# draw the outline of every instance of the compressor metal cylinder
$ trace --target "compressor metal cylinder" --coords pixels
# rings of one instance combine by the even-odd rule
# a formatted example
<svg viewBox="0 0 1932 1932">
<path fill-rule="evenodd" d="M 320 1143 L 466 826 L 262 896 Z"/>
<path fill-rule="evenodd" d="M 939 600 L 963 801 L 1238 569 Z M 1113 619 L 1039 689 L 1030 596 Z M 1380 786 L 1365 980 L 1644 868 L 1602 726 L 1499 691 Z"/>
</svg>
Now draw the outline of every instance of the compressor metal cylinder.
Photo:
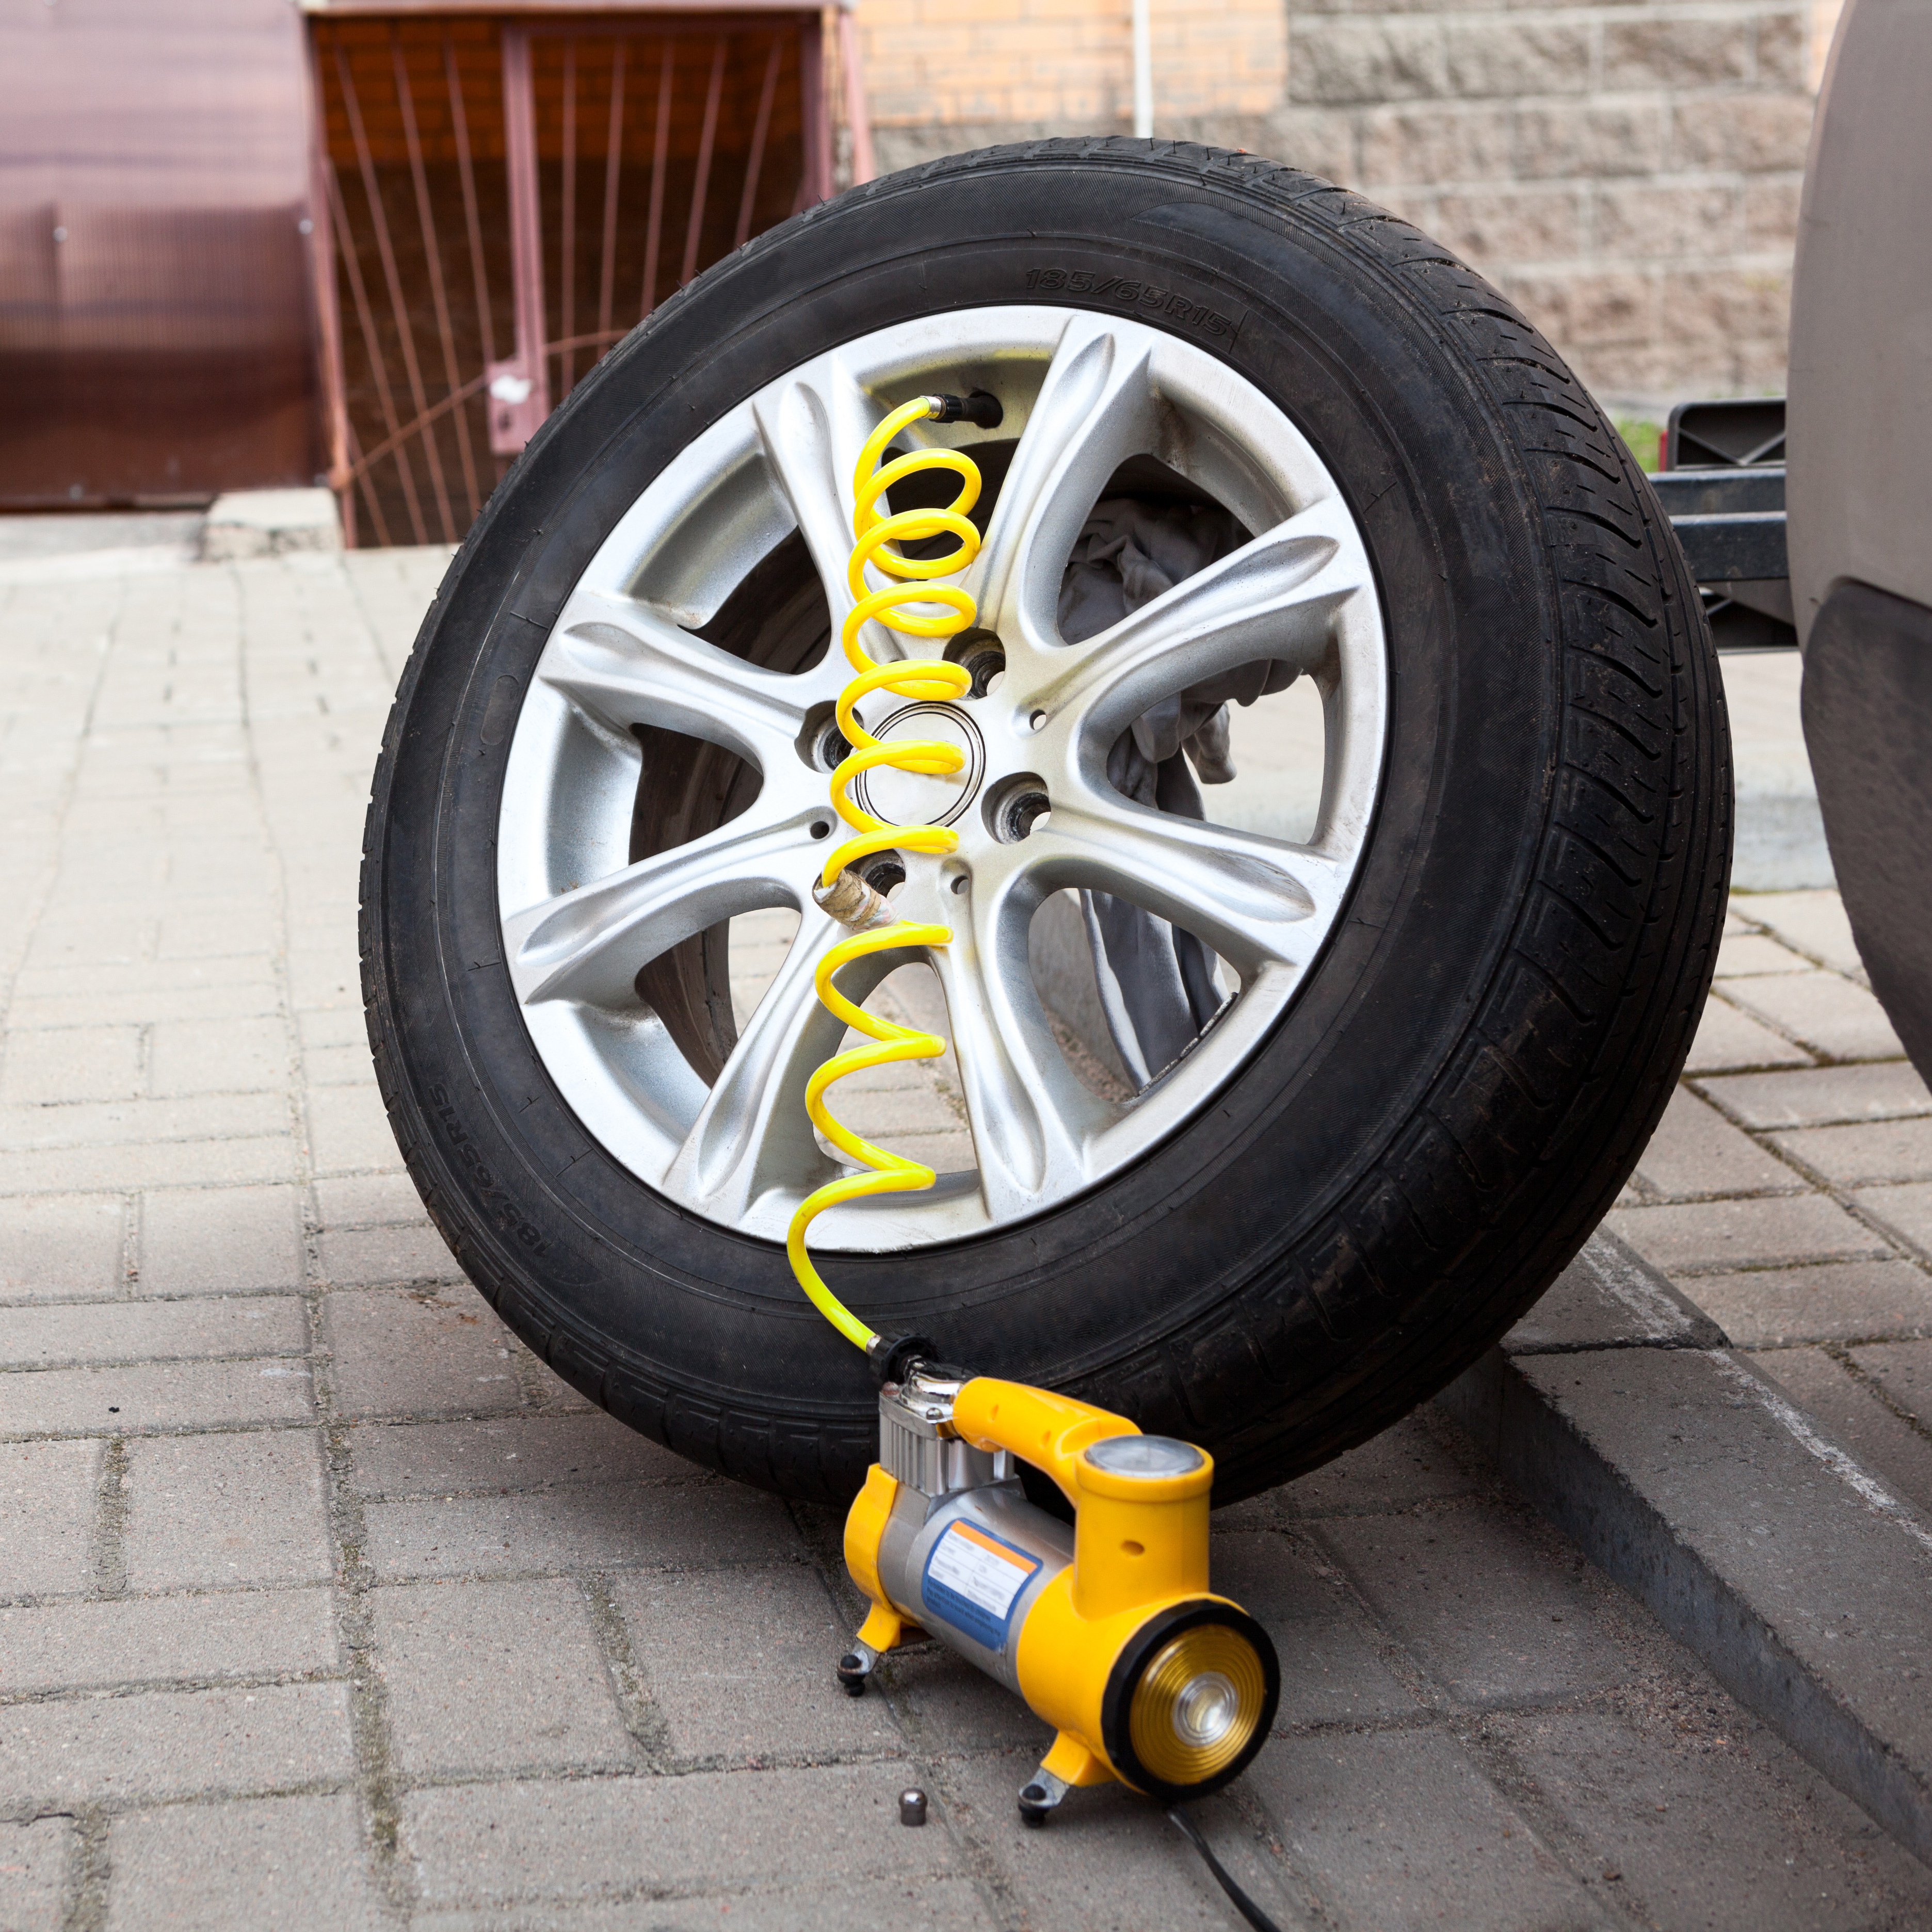
<svg viewBox="0 0 1932 1932">
<path fill-rule="evenodd" d="M 1239 1774 L 1265 1740 L 1279 1696 L 1279 1665 L 1268 1635 L 1244 1610 L 1208 1589 L 1208 1522 L 1213 1461 L 1192 1444 L 1142 1434 L 1126 1418 L 1030 1387 L 916 1362 L 880 1394 L 880 1455 L 848 1518 L 844 1544 L 848 1568 L 874 1606 L 838 1673 L 847 1689 L 860 1692 L 880 1654 L 923 1631 L 1021 1695 L 1057 1731 L 1054 1744 L 1019 1800 L 1023 1816 L 1040 1822 L 1070 1788 L 1117 1778 L 1166 1802 L 1206 1794 Z M 1072 1526 L 1028 1498 L 1017 1466 L 1022 1460 L 1054 1480 L 1073 1508 Z"/>
</svg>

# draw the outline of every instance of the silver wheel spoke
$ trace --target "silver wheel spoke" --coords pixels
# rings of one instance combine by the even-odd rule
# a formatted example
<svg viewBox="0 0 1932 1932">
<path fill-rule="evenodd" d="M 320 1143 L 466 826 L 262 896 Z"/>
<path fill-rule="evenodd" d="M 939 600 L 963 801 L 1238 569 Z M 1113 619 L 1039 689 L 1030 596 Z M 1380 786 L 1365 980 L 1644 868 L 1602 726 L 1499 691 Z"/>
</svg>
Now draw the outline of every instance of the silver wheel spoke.
<svg viewBox="0 0 1932 1932">
<path fill-rule="evenodd" d="M 1334 497 L 1313 506 L 1179 584 L 1092 639 L 1040 654 L 1030 689 L 1022 669 L 1016 691 L 1047 716 L 1043 729 L 1060 720 L 1076 721 L 1089 737 L 1086 755 L 1102 764 L 1113 740 L 1144 710 L 1184 688 L 1262 659 L 1284 660 L 1312 670 L 1331 652 L 1331 622 L 1343 602 L 1370 586 L 1370 573 L 1345 506 Z"/>
<path fill-rule="evenodd" d="M 1027 922 L 1005 892 L 979 893 L 970 919 L 953 921 L 953 941 L 930 956 L 944 992 L 987 1212 L 998 1221 L 1034 1211 L 1086 1182 L 1085 1143 L 1114 1117 L 1114 1110 L 1088 1093 L 1070 1069 L 1052 1033 L 1034 986 L 1027 953 Z"/>
<path fill-rule="evenodd" d="M 805 1188 L 829 1176 L 829 1164 L 817 1144 L 805 1107 L 805 1088 L 812 1072 L 838 1050 L 844 1025 L 818 1000 L 813 974 L 825 950 L 848 935 L 846 929 L 808 906 L 783 964 L 749 1020 L 664 1178 L 665 1186 L 698 1210 L 728 1224 L 740 1223 L 758 1197 L 775 1187 Z M 868 956 L 842 970 L 838 983 L 854 1000 L 862 1000 L 904 954 Z"/>
<path fill-rule="evenodd" d="M 593 721 L 621 735 L 637 723 L 661 726 L 707 740 L 748 758 L 768 775 L 801 764 L 795 748 L 808 707 L 819 697 L 815 680 L 764 670 L 694 636 L 639 599 L 581 587 L 572 597 L 539 665 L 538 676 Z"/>
<path fill-rule="evenodd" d="M 1340 897 L 1341 870 L 1318 848 L 1296 845 L 1092 795 L 1067 802 L 1055 800 L 1051 816 L 1026 842 L 1030 868 L 1049 887 L 1076 886 L 1114 894 L 1196 934 L 1246 977 L 1273 964 L 1304 964 L 1328 927 Z"/>
<path fill-rule="evenodd" d="M 846 584 L 846 570 L 853 544 L 851 477 L 861 449 L 882 414 L 839 358 L 833 356 L 814 365 L 810 374 L 791 380 L 776 394 L 761 396 L 754 404 L 753 413 L 769 467 L 797 522 L 825 589 L 835 634 L 853 601 Z M 831 658 L 842 668 L 844 660 L 835 647 Z"/>
<path fill-rule="evenodd" d="M 1146 344 L 1124 342 L 1104 321 L 1077 315 L 1066 326 L 1000 492 L 979 557 L 960 580 L 979 602 L 981 623 L 999 632 L 1012 662 L 1016 647 L 1045 648 L 1057 640 L 1056 610 L 1060 577 L 1070 550 L 1100 493 L 1120 462 L 1144 446 L 1154 427 Z"/>
<path fill-rule="evenodd" d="M 620 1010 L 636 1006 L 635 976 L 646 963 L 679 942 L 725 919 L 762 908 L 799 903 L 816 847 L 809 834 L 809 811 L 773 823 L 754 808 L 710 834 L 505 918 L 502 929 L 512 981 L 523 1004 L 566 998 Z"/>
</svg>

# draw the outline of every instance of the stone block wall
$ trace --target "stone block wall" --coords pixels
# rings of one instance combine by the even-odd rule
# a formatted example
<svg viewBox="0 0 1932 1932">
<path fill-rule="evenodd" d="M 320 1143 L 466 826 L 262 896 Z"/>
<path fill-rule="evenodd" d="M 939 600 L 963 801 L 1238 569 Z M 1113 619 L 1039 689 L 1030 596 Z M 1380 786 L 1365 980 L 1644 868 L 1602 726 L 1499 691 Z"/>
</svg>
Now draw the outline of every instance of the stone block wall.
<svg viewBox="0 0 1932 1932">
<path fill-rule="evenodd" d="M 1291 16 L 1288 98 L 1270 130 L 1284 150 L 1400 212 L 1483 269 L 1544 329 L 1600 395 L 1660 402 L 1690 394 L 1753 393 L 1782 388 L 1797 201 L 1813 107 L 1808 9 L 1776 0 L 1672 4 L 1396 9 L 1383 0 L 1298 0 Z"/>
<path fill-rule="evenodd" d="M 1781 388 L 1797 200 L 1822 55 L 1835 19 L 1836 0 L 1581 0 L 1574 4 L 1468 0 L 1153 0 L 1156 133 L 1272 153 L 1365 192 L 1438 238 L 1496 281 L 1544 328 L 1602 398 L 1654 410 L 1688 395 L 1756 393 Z M 1054 134 L 1126 131 L 1132 122 L 1129 0 L 861 0 L 858 14 L 878 160 L 883 170 L 968 147 Z"/>
</svg>

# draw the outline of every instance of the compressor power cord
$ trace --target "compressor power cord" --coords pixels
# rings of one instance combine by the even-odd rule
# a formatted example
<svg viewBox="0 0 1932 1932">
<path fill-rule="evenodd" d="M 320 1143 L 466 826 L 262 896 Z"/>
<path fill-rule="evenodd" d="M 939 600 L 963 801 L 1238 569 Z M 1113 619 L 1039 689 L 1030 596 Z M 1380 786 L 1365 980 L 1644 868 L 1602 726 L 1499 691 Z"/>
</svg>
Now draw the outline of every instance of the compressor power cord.
<svg viewBox="0 0 1932 1932">
<path fill-rule="evenodd" d="M 1210 1872 L 1234 1906 L 1256 1932 L 1280 1932 L 1275 1924 L 1254 1902 L 1223 1867 L 1196 1823 L 1180 1806 L 1170 1806 L 1164 1814 L 1203 1858 Z"/>
<path fill-rule="evenodd" d="M 979 467 L 964 452 L 928 447 L 880 464 L 894 438 L 914 422 L 970 420 L 984 428 L 997 426 L 1002 413 L 996 398 L 983 394 L 920 397 L 889 412 L 865 443 L 854 470 L 854 547 L 847 572 L 854 603 L 841 628 L 841 646 L 854 673 L 836 705 L 838 727 L 852 749 L 830 776 L 832 808 L 855 834 L 828 854 L 814 900 L 854 934 L 827 950 L 814 974 L 817 997 L 836 1017 L 876 1043 L 843 1052 L 816 1069 L 807 1084 L 806 1110 L 824 1138 L 871 1172 L 845 1175 L 814 1190 L 798 1207 L 787 1230 L 787 1256 L 805 1294 L 842 1336 L 871 1354 L 880 1337 L 838 1300 L 808 1255 L 806 1232 L 817 1215 L 845 1200 L 932 1186 L 933 1168 L 867 1142 L 835 1118 L 824 1098 L 826 1090 L 847 1075 L 895 1061 L 939 1058 L 946 1048 L 938 1036 L 884 1019 L 849 1000 L 833 982 L 840 968 L 875 952 L 948 944 L 951 928 L 901 920 L 855 867 L 875 854 L 891 850 L 941 856 L 957 849 L 958 835 L 941 826 L 889 824 L 855 803 L 846 789 L 862 772 L 879 767 L 940 777 L 962 768 L 963 753 L 944 741 L 876 738 L 855 710 L 860 699 L 881 690 L 915 702 L 956 699 L 972 688 L 972 674 L 962 665 L 937 658 L 874 662 L 860 643 L 863 626 L 873 620 L 899 634 L 925 639 L 947 638 L 973 627 L 978 614 L 975 598 L 958 586 L 933 581 L 967 567 L 980 551 L 981 537 L 968 516 L 982 488 Z M 884 514 L 878 499 L 906 477 L 938 468 L 957 472 L 961 486 L 951 505 Z M 956 538 L 956 548 L 933 560 L 906 556 L 904 545 L 946 533 Z M 866 575 L 868 567 L 893 581 L 874 589 Z"/>
</svg>

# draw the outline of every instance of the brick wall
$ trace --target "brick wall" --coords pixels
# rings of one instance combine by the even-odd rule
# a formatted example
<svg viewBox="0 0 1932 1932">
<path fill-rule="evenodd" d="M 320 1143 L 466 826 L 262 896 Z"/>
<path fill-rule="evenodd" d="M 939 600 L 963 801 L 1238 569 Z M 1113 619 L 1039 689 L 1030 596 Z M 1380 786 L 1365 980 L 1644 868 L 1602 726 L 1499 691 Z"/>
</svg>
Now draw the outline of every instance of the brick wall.
<svg viewBox="0 0 1932 1932">
<path fill-rule="evenodd" d="M 880 166 L 884 170 L 969 146 L 1052 134 L 1131 131 L 1132 68 L 1129 0 L 861 0 L 857 13 Z M 1154 0 L 1152 16 L 1157 131 L 1170 133 L 1178 124 L 1258 126 L 1286 100 L 1288 20 L 1281 0 Z"/>
<path fill-rule="evenodd" d="M 1270 152 L 1360 189 L 1439 238 L 1497 281 L 1549 334 L 1600 396 L 1655 407 L 1690 394 L 1750 393 L 1781 388 L 1796 205 L 1817 77 L 1837 0 L 1612 0 L 1509 7 L 1433 0 L 1153 0 L 1156 133 Z M 1128 0 L 862 0 L 858 11 L 880 168 L 989 142 L 1057 134 L 1126 130 L 1132 118 Z"/>
</svg>

